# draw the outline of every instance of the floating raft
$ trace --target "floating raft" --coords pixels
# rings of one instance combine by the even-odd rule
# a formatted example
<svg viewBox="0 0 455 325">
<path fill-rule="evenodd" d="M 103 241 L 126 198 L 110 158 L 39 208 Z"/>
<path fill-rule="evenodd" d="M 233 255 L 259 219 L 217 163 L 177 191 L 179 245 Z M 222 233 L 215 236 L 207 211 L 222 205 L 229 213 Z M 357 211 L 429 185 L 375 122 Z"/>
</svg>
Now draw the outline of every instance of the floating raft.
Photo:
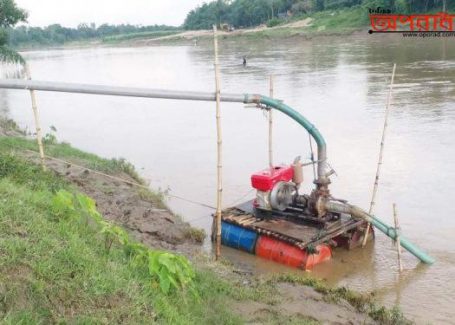
<svg viewBox="0 0 455 325">
<path fill-rule="evenodd" d="M 341 246 L 351 249 L 361 244 L 361 238 L 363 234 L 359 231 L 359 226 L 364 222 L 356 220 L 347 215 L 341 215 L 337 220 L 329 221 L 323 221 L 313 217 L 291 212 L 275 213 L 268 216 L 259 216 L 254 211 L 252 201 L 250 201 L 238 206 L 224 210 L 222 214 L 222 244 L 280 263 L 307 270 L 318 264 L 330 259 L 332 255 L 332 248 Z"/>
</svg>

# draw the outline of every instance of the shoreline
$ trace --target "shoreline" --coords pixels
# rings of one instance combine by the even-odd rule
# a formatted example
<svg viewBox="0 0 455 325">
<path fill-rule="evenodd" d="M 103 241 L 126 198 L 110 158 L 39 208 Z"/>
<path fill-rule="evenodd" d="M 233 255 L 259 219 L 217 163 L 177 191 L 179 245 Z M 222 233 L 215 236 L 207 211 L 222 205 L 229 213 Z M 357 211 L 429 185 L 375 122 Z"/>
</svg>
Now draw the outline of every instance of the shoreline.
<svg viewBox="0 0 455 325">
<path fill-rule="evenodd" d="M 208 31 L 201 36 L 187 36 L 191 34 L 181 35 L 177 34 L 165 39 L 139 39 L 126 41 L 105 43 L 99 40 L 95 41 L 85 42 L 68 43 L 59 45 L 46 46 L 42 45 L 29 47 L 22 47 L 15 49 L 21 53 L 40 51 L 54 51 L 94 49 L 101 48 L 127 48 L 161 46 L 197 46 L 201 44 L 211 44 L 213 37 L 213 33 Z M 310 41 L 327 38 L 346 37 L 367 37 L 367 33 L 360 29 L 351 29 L 343 31 L 338 31 L 309 33 L 301 32 L 289 29 L 282 29 L 289 35 L 283 36 L 269 34 L 268 31 L 234 35 L 223 35 L 222 39 L 228 41 L 237 41 L 241 42 L 256 41 L 260 41 L 271 42 L 280 41 L 284 42 L 297 40 Z"/>
</svg>

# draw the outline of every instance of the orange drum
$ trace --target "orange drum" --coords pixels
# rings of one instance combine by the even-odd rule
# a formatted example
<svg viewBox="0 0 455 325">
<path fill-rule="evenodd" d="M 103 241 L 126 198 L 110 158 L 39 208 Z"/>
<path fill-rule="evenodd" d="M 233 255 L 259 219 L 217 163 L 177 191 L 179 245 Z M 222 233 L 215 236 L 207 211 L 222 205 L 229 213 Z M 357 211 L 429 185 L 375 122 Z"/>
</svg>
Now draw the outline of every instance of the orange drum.
<svg viewBox="0 0 455 325">
<path fill-rule="evenodd" d="M 318 253 L 308 254 L 306 251 L 287 243 L 268 236 L 260 236 L 257 242 L 255 251 L 258 256 L 286 265 L 307 270 L 313 268 L 313 266 L 328 260 L 330 259 L 332 255 L 330 246 L 322 244 L 317 246 L 316 249 Z"/>
</svg>

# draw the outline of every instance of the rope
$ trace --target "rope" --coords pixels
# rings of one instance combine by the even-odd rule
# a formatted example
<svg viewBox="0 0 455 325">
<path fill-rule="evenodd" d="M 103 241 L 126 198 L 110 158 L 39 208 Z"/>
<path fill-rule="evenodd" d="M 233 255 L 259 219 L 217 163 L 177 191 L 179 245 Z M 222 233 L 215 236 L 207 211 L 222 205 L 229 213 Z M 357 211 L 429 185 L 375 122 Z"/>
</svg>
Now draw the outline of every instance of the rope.
<svg viewBox="0 0 455 325">
<path fill-rule="evenodd" d="M 197 205 L 198 205 L 215 210 L 216 210 L 216 208 L 207 204 L 192 200 L 181 197 L 176 195 L 168 194 L 167 195 L 167 196 L 184 201 Z"/>
<path fill-rule="evenodd" d="M 67 161 L 57 158 L 51 156 L 45 155 L 47 159 L 53 160 L 72 165 L 82 169 L 88 170 L 96 174 L 119 181 L 149 190 L 151 189 L 147 186 L 133 181 L 131 181 L 118 177 L 103 173 L 72 162 Z M 173 194 L 166 193 L 166 196 L 184 201 L 190 203 L 208 208 L 215 210 L 217 209 L 210 205 L 204 203 L 189 199 Z M 232 202 L 229 206 L 233 206 L 234 205 L 251 193 L 255 189 L 252 189 L 238 199 Z M 27 149 L 24 150 L 37 154 L 37 152 Z"/>
<path fill-rule="evenodd" d="M 84 170 L 87 170 L 95 174 L 118 181 L 138 187 L 149 190 L 151 189 L 148 186 L 132 181 L 119 177 L 107 174 L 75 163 L 48 155 L 44 155 L 46 159 L 52 160 L 66 164 L 68 164 Z M 217 210 L 214 206 L 208 205 L 208 204 L 185 198 L 181 196 L 167 193 L 166 196 L 193 204 L 208 208 L 213 210 Z M 249 191 L 237 199 L 231 202 L 227 207 L 233 206 L 255 191 L 255 189 L 250 189 Z M 33 150 L 20 148 L 23 150 L 31 153 L 36 155 L 40 153 Z M 204 218 L 206 216 L 199 218 L 191 220 L 192 221 L 198 220 Z M 315 164 L 313 163 L 315 162 L 304 164 L 305 165 Z M 11 145 L 8 145 L 14 149 L 18 149 Z"/>
<path fill-rule="evenodd" d="M 128 180 L 101 172 L 72 162 L 46 155 L 45 154 L 45 158 L 74 166 L 81 169 L 88 170 L 93 173 L 108 178 L 122 182 L 145 189 L 150 190 L 148 186 L 132 181 Z M 193 200 L 189 199 L 176 195 L 170 194 L 166 194 L 166 196 L 184 201 L 190 203 L 216 210 L 216 208 L 207 204 Z M 38 154 L 37 152 L 29 149 L 23 149 L 26 151 L 34 154 Z"/>
<path fill-rule="evenodd" d="M 200 217 L 194 218 L 189 220 L 185 219 L 185 222 L 193 223 L 194 222 L 199 221 L 206 218 L 213 218 L 213 216 L 209 216 L 205 215 Z"/>
<path fill-rule="evenodd" d="M 240 201 L 242 200 L 254 191 L 256 190 L 254 189 L 255 188 L 251 189 L 245 194 L 236 200 L 232 202 L 228 206 L 230 207 L 235 205 Z"/>
</svg>

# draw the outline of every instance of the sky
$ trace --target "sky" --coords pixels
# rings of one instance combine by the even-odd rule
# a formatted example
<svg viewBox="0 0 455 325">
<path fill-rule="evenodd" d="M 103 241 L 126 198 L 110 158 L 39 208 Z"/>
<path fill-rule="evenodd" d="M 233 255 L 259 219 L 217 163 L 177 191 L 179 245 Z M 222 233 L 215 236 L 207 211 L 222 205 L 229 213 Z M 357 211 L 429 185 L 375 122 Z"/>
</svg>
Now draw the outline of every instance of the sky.
<svg viewBox="0 0 455 325">
<path fill-rule="evenodd" d="M 90 23 L 94 22 L 97 26 L 104 23 L 115 24 L 127 23 L 137 25 L 147 25 L 162 24 L 178 26 L 182 24 L 188 12 L 200 4 L 208 1 L 200 0 L 15 0 L 18 6 L 28 11 L 29 15 L 28 21 L 28 25 L 35 26 L 45 26 L 56 23 L 66 27 L 75 27 L 80 23 Z"/>
</svg>

